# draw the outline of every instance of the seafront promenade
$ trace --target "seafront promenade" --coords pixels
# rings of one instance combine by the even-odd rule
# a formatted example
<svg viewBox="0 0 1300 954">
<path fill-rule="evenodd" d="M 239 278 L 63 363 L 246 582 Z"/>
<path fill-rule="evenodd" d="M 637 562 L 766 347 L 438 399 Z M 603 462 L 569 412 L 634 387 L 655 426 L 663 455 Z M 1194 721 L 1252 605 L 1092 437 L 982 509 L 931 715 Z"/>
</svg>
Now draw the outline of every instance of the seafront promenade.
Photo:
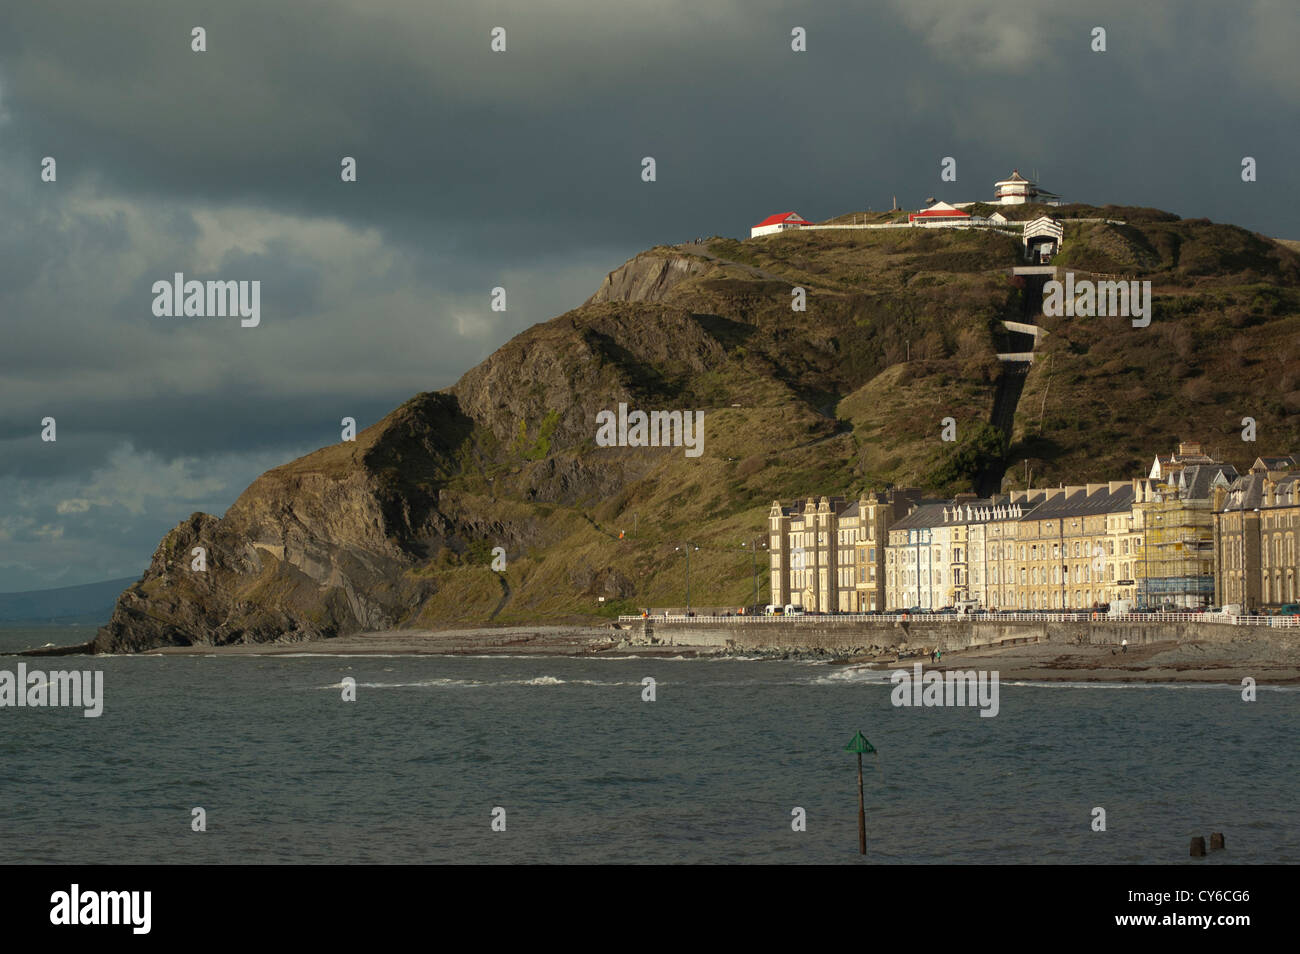
<svg viewBox="0 0 1300 954">
<path fill-rule="evenodd" d="M 1088 613 L 1011 613 L 970 617 L 941 614 L 742 616 L 699 616 L 669 615 L 620 617 L 620 625 L 645 643 L 733 649 L 783 649 L 842 652 L 930 647 L 951 651 L 1034 642 L 1056 642 L 1073 645 L 1139 645 L 1170 641 L 1181 643 L 1224 644 L 1256 640 L 1290 651 L 1300 650 L 1300 618 L 1230 616 L 1218 614 L 1129 614 L 1111 617 Z"/>
</svg>

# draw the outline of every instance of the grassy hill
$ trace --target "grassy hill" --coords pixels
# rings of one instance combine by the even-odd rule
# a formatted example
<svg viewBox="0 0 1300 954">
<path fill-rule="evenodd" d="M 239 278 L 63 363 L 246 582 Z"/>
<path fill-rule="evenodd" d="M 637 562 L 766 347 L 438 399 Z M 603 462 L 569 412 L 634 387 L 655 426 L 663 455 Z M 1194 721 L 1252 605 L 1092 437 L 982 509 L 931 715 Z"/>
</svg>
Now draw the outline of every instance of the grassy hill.
<svg viewBox="0 0 1300 954">
<path fill-rule="evenodd" d="M 1142 473 L 1153 455 L 1193 438 L 1242 467 L 1259 454 L 1297 449 L 1300 365 L 1293 356 L 1300 322 L 1300 255 L 1286 245 L 1238 228 L 1147 209 L 1067 206 L 1052 214 L 1111 221 L 1067 222 L 1059 266 L 1152 281 L 1155 316 L 1147 329 L 1118 318 L 1043 318 L 1034 292 L 1009 271 L 1021 261 L 1017 239 L 993 232 L 906 229 L 810 231 L 651 249 L 612 272 L 587 304 L 518 335 L 444 393 L 420 395 L 348 444 L 326 448 L 260 477 L 220 521 L 199 514 L 168 535 L 143 581 L 125 593 L 100 645 L 128 649 L 164 642 L 317 638 L 369 628 L 570 619 L 685 603 L 686 543 L 692 545 L 691 596 L 696 605 L 740 605 L 753 599 L 749 541 L 763 533 L 771 500 L 907 484 L 945 493 L 969 490 L 980 472 L 1013 487 L 1113 479 Z M 633 408 L 706 412 L 704 454 L 692 459 L 679 448 L 598 448 L 595 415 L 621 402 Z M 991 427 L 1010 318 L 1046 327 L 1007 435 Z M 188 573 L 182 554 L 201 541 L 218 556 L 207 577 Z M 1259 444 L 1240 441 L 1242 417 L 1257 420 Z M 893 221 L 894 213 L 846 213 L 837 220 Z M 957 444 L 939 440 L 943 417 L 957 423 Z M 506 550 L 507 571 L 491 571 L 492 549 Z M 806 291 L 806 311 L 791 310 L 793 288 Z M 1032 219 L 1044 208 L 1024 205 L 1011 215 Z"/>
</svg>

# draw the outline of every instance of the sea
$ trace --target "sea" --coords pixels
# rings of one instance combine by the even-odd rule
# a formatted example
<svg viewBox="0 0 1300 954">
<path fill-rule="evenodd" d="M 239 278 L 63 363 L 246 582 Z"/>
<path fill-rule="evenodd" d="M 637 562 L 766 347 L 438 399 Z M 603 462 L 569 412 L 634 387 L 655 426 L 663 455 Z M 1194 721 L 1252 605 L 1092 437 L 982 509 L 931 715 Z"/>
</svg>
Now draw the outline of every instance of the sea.
<svg viewBox="0 0 1300 954">
<path fill-rule="evenodd" d="M 1254 702 L 1243 701 L 1240 686 L 1001 683 L 999 713 L 990 719 L 972 707 L 894 707 L 886 673 L 796 660 L 373 655 L 181 656 L 13 657 L 18 649 L 86 642 L 94 627 L 0 627 L 0 670 L 85 668 L 104 672 L 103 713 L 86 719 L 80 709 L 0 707 L 0 864 L 21 863 L 497 863 L 863 863 L 858 853 L 856 756 L 844 748 L 860 730 L 877 751 L 864 757 L 867 864 L 1300 863 L 1299 691 L 1263 687 Z M 1191 837 L 1223 831 L 1227 848 L 1200 860 L 1188 858 Z M 345 677 L 356 682 L 356 701 L 343 701 Z"/>
</svg>

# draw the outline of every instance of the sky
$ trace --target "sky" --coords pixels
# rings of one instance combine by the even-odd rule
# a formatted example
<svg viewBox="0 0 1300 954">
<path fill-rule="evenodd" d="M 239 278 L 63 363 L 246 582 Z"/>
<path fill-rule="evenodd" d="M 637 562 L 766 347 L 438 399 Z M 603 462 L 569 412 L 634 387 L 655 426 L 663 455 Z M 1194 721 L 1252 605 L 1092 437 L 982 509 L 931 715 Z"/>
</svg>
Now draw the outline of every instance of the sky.
<svg viewBox="0 0 1300 954">
<path fill-rule="evenodd" d="M 515 334 L 583 303 L 608 272 L 643 249 L 709 235 L 743 236 L 770 213 L 794 210 L 813 221 L 849 211 L 991 198 L 993 182 L 1018 168 L 1069 200 L 1151 206 L 1296 239 L 1300 5 L 1290 0 L 1077 3 L 1028 0 L 718 0 L 463 2 L 428 0 L 114 0 L 0 4 L 0 592 L 80 584 L 142 573 L 163 533 L 196 510 L 220 515 L 260 472 L 337 440 L 344 415 L 367 427 L 414 393 L 446 387 Z M 246 329 L 237 318 L 159 318 L 152 286 L 180 272 L 188 279 L 261 282 L 260 324 Z M 943 158 L 956 159 L 957 182 L 939 181 Z M 1257 182 L 1241 182 L 1244 156 L 1256 159 Z M 356 182 L 342 182 L 341 161 L 356 158 Z M 492 288 L 506 288 L 506 311 L 491 310 Z M 655 182 L 642 181 L 643 157 L 655 158 Z M 44 418 L 54 417 L 56 441 L 41 440 Z M 806 51 L 791 50 L 794 29 L 806 31 Z M 192 50 L 194 27 L 205 30 L 206 51 Z M 55 159 L 55 181 L 42 181 L 43 159 Z M 496 27 L 505 29 L 505 51 L 491 49 Z M 1094 27 L 1105 29 L 1105 51 L 1095 51 Z"/>
</svg>

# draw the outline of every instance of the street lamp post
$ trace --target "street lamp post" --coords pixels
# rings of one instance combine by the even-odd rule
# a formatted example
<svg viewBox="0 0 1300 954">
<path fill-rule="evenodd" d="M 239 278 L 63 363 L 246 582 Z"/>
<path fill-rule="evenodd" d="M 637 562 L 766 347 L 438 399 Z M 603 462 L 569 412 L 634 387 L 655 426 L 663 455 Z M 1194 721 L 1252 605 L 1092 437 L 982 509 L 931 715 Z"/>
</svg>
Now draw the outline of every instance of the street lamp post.
<svg viewBox="0 0 1300 954">
<path fill-rule="evenodd" d="M 756 609 L 759 604 L 759 590 L 757 576 L 757 566 L 756 559 L 757 551 L 760 546 L 760 542 L 763 538 L 760 536 L 753 539 L 749 546 L 751 552 L 753 575 L 754 597 L 754 605 Z M 747 544 L 742 542 L 741 547 L 746 548 Z"/>
</svg>

